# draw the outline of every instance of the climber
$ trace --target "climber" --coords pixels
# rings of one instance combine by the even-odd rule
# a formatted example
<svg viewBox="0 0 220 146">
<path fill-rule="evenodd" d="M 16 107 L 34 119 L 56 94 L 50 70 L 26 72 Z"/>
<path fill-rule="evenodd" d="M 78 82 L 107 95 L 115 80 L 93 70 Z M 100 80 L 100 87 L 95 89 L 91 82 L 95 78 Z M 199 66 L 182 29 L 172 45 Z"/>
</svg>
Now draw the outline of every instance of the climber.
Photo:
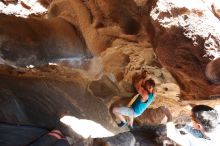
<svg viewBox="0 0 220 146">
<path fill-rule="evenodd" d="M 174 126 L 173 122 L 168 122 L 166 125 L 167 133 L 167 137 L 179 144 L 183 146 L 219 146 L 220 144 L 220 140 L 218 135 L 220 128 L 218 125 L 218 112 L 214 109 L 206 105 L 197 105 L 193 107 L 191 111 L 192 113 L 191 118 L 192 116 L 192 122 L 193 128 L 189 128 L 189 126 L 187 125 L 180 129 L 186 132 L 182 136 L 179 131 Z"/>
<path fill-rule="evenodd" d="M 146 79 L 148 80 L 141 78 L 143 79 L 135 80 L 134 84 L 136 89 L 138 93 L 131 101 L 131 103 L 130 101 L 127 108 L 126 106 L 120 107 L 114 107 L 113 110 L 114 115 L 120 120 L 120 124 L 119 122 L 118 125 L 120 127 L 127 125 L 131 128 L 133 128 L 133 119 L 141 115 L 146 109 L 153 101 L 155 96 L 154 90 L 155 86 L 155 84 L 154 80 L 150 79 Z M 128 117 L 128 122 L 126 121 L 125 116 Z"/>
</svg>

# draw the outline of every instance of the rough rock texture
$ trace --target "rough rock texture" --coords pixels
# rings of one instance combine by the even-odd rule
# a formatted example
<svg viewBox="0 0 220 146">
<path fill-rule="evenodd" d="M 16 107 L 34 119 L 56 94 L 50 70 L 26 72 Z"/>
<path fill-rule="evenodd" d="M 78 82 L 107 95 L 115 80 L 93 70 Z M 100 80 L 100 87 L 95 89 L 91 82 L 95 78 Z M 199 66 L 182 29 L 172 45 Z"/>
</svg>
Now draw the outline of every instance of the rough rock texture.
<svg viewBox="0 0 220 146">
<path fill-rule="evenodd" d="M 213 60 L 208 63 L 206 67 L 206 75 L 209 80 L 214 83 L 218 83 L 216 84 L 220 83 L 220 58 Z"/>
<path fill-rule="evenodd" d="M 56 127 L 60 118 L 66 114 L 81 119 L 97 122 L 113 133 L 117 133 L 123 131 L 117 128 L 111 114 L 111 108 L 116 105 L 126 105 L 131 98 L 136 92 L 133 86 L 133 78 L 143 74 L 154 79 L 157 86 L 156 100 L 136 122 L 142 125 L 150 124 L 158 124 L 171 120 L 171 116 L 176 123 L 189 119 L 191 104 L 207 104 L 214 107 L 220 103 L 218 99 L 220 94 L 219 77 L 220 36 L 219 21 L 219 6 L 216 0 L 206 4 L 201 0 L 196 0 L 191 3 L 185 0 L 181 1 L 161 0 L 73 0 L 39 0 L 48 10 L 47 16 L 23 18 L 2 14 L 0 14 L 0 107 L 0 121 L 18 124 L 22 123 L 52 128 Z M 134 133 L 137 145 L 151 144 L 155 136 L 155 129 L 150 129 L 151 134 L 137 129 Z M 10 5 L 4 5 L 3 10 L 7 9 Z M 90 141 L 81 144 L 86 146 Z M 146 135 L 150 136 L 145 139 Z"/>
<path fill-rule="evenodd" d="M 219 49 L 220 31 L 218 27 L 219 21 L 205 3 L 199 0 L 195 1 L 189 6 L 186 1 L 179 2 L 158 0 L 155 4 L 151 12 L 151 15 L 153 19 L 153 23 L 156 28 L 157 43 L 155 51 L 162 65 L 166 67 L 176 79 L 180 86 L 181 90 L 182 99 L 209 99 L 210 95 L 220 94 L 219 86 L 210 83 L 207 79 L 205 73 L 205 69 L 210 60 L 208 59 L 219 58 Z"/>
<path fill-rule="evenodd" d="M 172 115 L 169 110 L 169 109 L 163 106 L 159 107 L 155 109 L 151 109 L 151 108 L 146 110 L 144 113 L 144 114 L 137 118 L 137 120 L 138 124 L 142 124 L 146 125 L 144 124 L 150 125 L 165 124 L 167 122 L 172 121 Z"/>
<path fill-rule="evenodd" d="M 0 25 L 2 31 L 0 35 L 1 41 L 0 52 L 1 56 L 0 63 L 3 64 L 7 64 L 13 66 L 26 66 L 31 64 L 34 65 L 38 65 L 45 64 L 53 60 L 61 58 L 76 57 L 85 57 L 89 56 L 86 51 L 86 47 L 83 41 L 79 36 L 74 28 L 68 23 L 62 19 L 58 18 L 47 20 L 40 20 L 36 18 L 30 18 L 26 19 L 13 16 L 8 16 L 0 13 L 1 20 Z M 11 29 L 16 28 L 17 29 Z"/>
<path fill-rule="evenodd" d="M 132 0 L 121 0 L 119 1 L 115 0 L 111 1 L 109 0 L 105 1 L 99 0 L 83 1 L 85 2 L 79 0 L 75 1 L 71 1 L 65 0 L 67 1 L 53 1 L 49 8 L 48 17 L 50 18 L 59 16 L 66 20 L 75 26 L 82 34 L 88 47 L 92 52 L 92 53 L 96 55 L 103 51 L 107 48 L 111 46 L 112 42 L 117 39 L 122 39 L 127 41 L 138 42 L 143 45 L 149 45 L 150 39 L 147 34 L 145 30 L 149 24 L 143 18 L 148 18 L 145 16 L 143 11 L 139 11 L 138 7 L 135 4 Z"/>
<path fill-rule="evenodd" d="M 37 0 L 0 0 L 0 11 L 1 13 L 10 14 L 21 17 L 26 17 L 24 18 L 31 16 L 35 16 L 40 17 L 44 16 L 47 11 L 47 9 L 46 9 L 40 4 L 40 0 L 39 1 Z M 45 6 L 46 5 L 46 1 L 43 0 L 42 0 L 42 4 L 44 2 Z"/>
<path fill-rule="evenodd" d="M 76 117 L 80 119 L 87 119 L 99 123 L 103 126 L 110 131 L 114 133 L 120 129 L 116 129 L 114 122 L 109 114 L 108 109 L 100 98 L 98 98 L 91 93 L 88 89 L 89 81 L 78 71 L 69 71 L 64 68 L 58 68 L 55 66 L 47 66 L 47 67 L 37 70 L 34 69 L 29 71 L 18 71 L 11 69 L 7 71 L 1 70 L 0 82 L 1 109 L 0 118 L 2 122 L 13 123 L 18 123 L 27 124 L 50 128 L 51 129 L 58 126 L 60 119 L 61 118 L 66 115 Z"/>
</svg>

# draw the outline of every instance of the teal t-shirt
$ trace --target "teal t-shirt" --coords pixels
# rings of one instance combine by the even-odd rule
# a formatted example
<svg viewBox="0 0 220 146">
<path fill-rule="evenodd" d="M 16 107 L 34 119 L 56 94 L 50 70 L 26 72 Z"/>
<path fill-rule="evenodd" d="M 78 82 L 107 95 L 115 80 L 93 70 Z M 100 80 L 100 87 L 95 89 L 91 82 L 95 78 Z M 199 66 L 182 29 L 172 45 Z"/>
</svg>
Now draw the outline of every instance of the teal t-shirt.
<svg viewBox="0 0 220 146">
<path fill-rule="evenodd" d="M 154 98 L 155 95 L 153 93 L 149 93 L 151 94 L 148 94 L 148 100 L 146 102 L 142 102 L 140 96 L 138 97 L 132 105 L 133 106 L 131 106 L 134 111 L 137 115 L 141 115 L 152 102 L 153 102 Z"/>
</svg>

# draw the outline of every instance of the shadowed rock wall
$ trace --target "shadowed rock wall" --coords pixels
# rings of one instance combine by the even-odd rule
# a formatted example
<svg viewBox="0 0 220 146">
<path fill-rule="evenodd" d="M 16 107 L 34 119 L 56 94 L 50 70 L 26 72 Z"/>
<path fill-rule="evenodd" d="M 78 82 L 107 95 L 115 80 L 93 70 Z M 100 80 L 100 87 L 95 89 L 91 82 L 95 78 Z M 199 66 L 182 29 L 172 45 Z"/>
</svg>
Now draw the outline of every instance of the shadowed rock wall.
<svg viewBox="0 0 220 146">
<path fill-rule="evenodd" d="M 101 99 L 94 96 L 91 91 L 88 90 L 89 83 L 87 79 L 80 74 L 80 72 L 74 71 L 68 71 L 63 68 L 52 69 L 50 67 L 45 70 L 36 70 L 33 72 L 22 72 L 17 74 L 17 72 L 12 70 L 8 72 L 2 73 L 0 77 L 1 83 L 0 82 L 1 107 L 0 118 L 2 122 L 11 123 L 18 123 L 34 125 L 51 129 L 59 126 L 59 122 L 62 117 L 67 115 L 76 117 L 80 119 L 87 119 L 99 123 L 106 128 L 114 133 L 117 131 L 108 111 L 108 109 L 104 103 Z M 52 73 L 55 69 L 57 72 Z M 61 74 L 64 72 L 65 76 Z M 18 76 L 16 75 L 21 74 Z"/>
<path fill-rule="evenodd" d="M 113 120 L 109 111 L 115 105 L 125 105 L 135 93 L 132 80 L 134 76 L 144 73 L 156 81 L 157 89 L 156 99 L 146 112 L 136 121 L 140 124 L 157 124 L 170 120 L 172 116 L 178 120 L 179 116 L 188 116 L 190 112 L 190 104 L 207 104 L 212 106 L 219 104 L 219 100 L 209 100 L 215 98 L 219 98 L 220 90 L 219 83 L 219 30 L 217 26 L 204 22 L 211 20 L 219 25 L 218 12 L 218 7 L 211 8 L 209 4 L 204 4 L 201 0 L 195 1 L 194 6 L 203 3 L 202 7 L 193 10 L 184 5 L 185 1 L 177 1 L 151 0 L 147 1 L 137 0 L 91 0 L 87 1 L 77 0 L 46 0 L 41 2 L 48 8 L 48 14 L 41 18 L 21 18 L 0 14 L 0 64 L 0 109 L 0 120 L 7 122 L 32 124 L 50 128 L 56 127 L 59 118 L 66 114 L 81 118 L 89 119 L 99 123 L 109 130 L 115 133 L 120 132 Z M 210 99 L 204 102 L 200 99 Z"/>
<path fill-rule="evenodd" d="M 192 5 L 188 5 L 186 1 L 176 2 L 159 0 L 155 1 L 155 5 L 152 9 L 151 14 L 153 20 L 152 22 L 157 31 L 156 32 L 156 45 L 155 51 L 161 64 L 168 69 L 175 78 L 180 86 L 181 90 L 182 99 L 209 99 L 213 95 L 219 95 L 220 91 L 219 85 L 215 84 L 218 77 L 216 77 L 218 73 L 217 69 L 213 70 L 210 68 L 206 67 L 210 60 L 219 58 L 219 48 L 220 32 L 218 28 L 219 21 L 214 13 L 209 9 L 210 5 L 199 0 L 192 3 Z M 207 68 L 209 74 L 205 74 Z"/>
<path fill-rule="evenodd" d="M 62 19 L 58 18 L 54 18 L 49 20 L 33 18 L 23 19 L 25 18 L 20 18 L 13 16 L 8 16 L 0 13 L 1 20 L 0 25 L 1 32 L 0 36 L 1 40 L 0 47 L 0 52 L 1 56 L 0 63 L 3 64 L 13 65 L 16 66 L 37 65 L 45 64 L 55 59 L 73 57 L 89 57 L 90 55 L 83 41 L 77 33 L 74 27 L 70 24 Z"/>
</svg>

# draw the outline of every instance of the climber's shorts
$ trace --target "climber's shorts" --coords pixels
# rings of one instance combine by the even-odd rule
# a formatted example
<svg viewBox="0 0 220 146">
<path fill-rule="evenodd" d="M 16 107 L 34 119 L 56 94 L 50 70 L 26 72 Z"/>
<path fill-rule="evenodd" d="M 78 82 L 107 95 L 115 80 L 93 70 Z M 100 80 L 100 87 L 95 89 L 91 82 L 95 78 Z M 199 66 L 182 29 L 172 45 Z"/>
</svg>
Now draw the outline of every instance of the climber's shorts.
<svg viewBox="0 0 220 146">
<path fill-rule="evenodd" d="M 116 110 L 115 111 L 121 114 L 122 115 L 130 117 L 134 117 L 134 118 L 139 116 L 139 115 L 135 113 L 133 109 L 128 107 L 118 107 L 114 109 Z"/>
</svg>

